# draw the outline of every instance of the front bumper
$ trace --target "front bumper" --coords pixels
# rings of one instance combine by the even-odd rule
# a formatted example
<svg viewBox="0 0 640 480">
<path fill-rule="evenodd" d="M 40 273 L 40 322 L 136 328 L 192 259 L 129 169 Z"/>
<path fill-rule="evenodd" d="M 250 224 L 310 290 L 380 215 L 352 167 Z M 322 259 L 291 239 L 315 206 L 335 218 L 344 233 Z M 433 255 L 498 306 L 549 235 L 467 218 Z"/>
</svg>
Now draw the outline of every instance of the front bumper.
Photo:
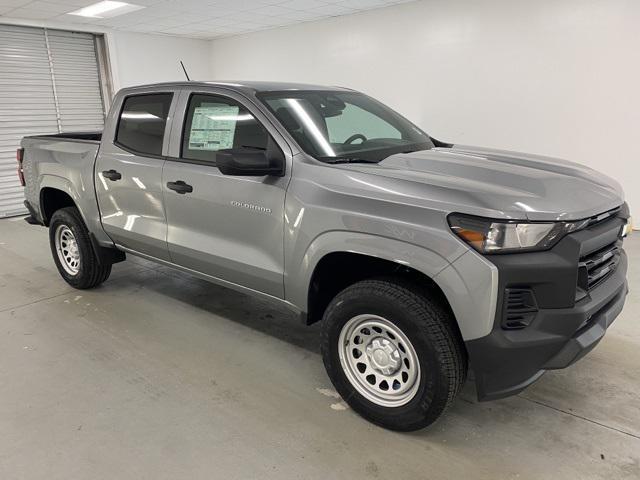
<svg viewBox="0 0 640 480">
<path fill-rule="evenodd" d="M 513 330 L 503 328 L 504 309 L 498 307 L 494 327 L 490 335 L 465 342 L 474 373 L 479 400 L 490 400 L 517 394 L 539 378 L 547 370 L 565 368 L 580 359 L 596 346 L 623 307 L 628 288 L 626 280 L 627 258 L 623 250 L 619 248 L 619 259 L 614 271 L 603 281 L 586 293 L 576 287 L 579 256 L 616 240 L 622 220 L 618 218 L 596 227 L 567 237 L 553 249 L 546 252 L 488 257 L 498 267 L 500 296 L 498 306 L 503 305 L 505 292 L 512 287 L 530 289 L 534 294 L 538 307 L 530 324 L 525 328 Z"/>
</svg>

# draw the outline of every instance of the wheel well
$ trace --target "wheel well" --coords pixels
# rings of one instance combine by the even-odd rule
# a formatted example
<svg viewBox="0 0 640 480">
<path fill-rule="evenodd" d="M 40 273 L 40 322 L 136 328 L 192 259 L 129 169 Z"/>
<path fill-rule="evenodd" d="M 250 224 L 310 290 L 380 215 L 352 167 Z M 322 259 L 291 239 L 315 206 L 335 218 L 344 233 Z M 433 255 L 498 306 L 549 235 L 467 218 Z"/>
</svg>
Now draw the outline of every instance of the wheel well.
<svg viewBox="0 0 640 480">
<path fill-rule="evenodd" d="M 43 223 L 47 226 L 53 214 L 58 210 L 62 208 L 76 206 L 71 196 L 64 191 L 49 187 L 44 187 L 40 193 L 40 204 Z"/>
<path fill-rule="evenodd" d="M 356 282 L 367 279 L 379 277 L 394 278 L 411 285 L 423 293 L 428 294 L 431 298 L 436 300 L 451 313 L 451 318 L 455 318 L 446 297 L 440 288 L 431 278 L 415 269 L 408 266 L 384 259 L 356 253 L 344 252 L 334 252 L 324 256 L 316 266 L 311 278 L 308 295 L 308 307 L 307 324 L 311 324 L 321 320 L 325 310 L 331 301 L 338 293 Z M 455 329 L 459 331 L 456 324 Z"/>
</svg>

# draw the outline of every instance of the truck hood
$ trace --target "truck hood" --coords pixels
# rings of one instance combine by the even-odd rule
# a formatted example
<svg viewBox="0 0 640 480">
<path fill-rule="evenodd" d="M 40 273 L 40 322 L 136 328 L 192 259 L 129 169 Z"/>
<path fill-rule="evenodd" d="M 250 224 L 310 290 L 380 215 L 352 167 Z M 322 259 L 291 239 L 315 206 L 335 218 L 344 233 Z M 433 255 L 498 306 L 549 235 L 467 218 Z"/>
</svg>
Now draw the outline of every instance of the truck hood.
<svg viewBox="0 0 640 480">
<path fill-rule="evenodd" d="M 440 205 L 443 209 L 492 217 L 537 220 L 573 220 L 585 218 L 619 207 L 624 201 L 622 189 L 616 181 L 588 167 L 556 158 L 476 147 L 456 145 L 452 148 L 437 148 L 405 154 L 393 155 L 375 165 L 353 164 L 347 167 L 391 180 L 411 182 L 414 188 L 408 188 L 412 196 Z M 397 183 L 394 190 L 402 190 Z"/>
</svg>

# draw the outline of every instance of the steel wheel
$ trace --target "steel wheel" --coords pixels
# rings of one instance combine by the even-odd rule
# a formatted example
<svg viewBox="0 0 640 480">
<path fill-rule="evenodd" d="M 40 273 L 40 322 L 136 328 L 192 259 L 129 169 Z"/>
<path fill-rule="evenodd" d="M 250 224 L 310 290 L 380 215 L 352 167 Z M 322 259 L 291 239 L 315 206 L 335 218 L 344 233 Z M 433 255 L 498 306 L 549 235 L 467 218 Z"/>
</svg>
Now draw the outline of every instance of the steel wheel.
<svg viewBox="0 0 640 480">
<path fill-rule="evenodd" d="M 59 225 L 56 230 L 55 235 L 55 246 L 58 257 L 62 266 L 67 273 L 71 275 L 77 275 L 80 269 L 80 253 L 75 236 L 69 227 L 65 225 Z"/>
<path fill-rule="evenodd" d="M 419 387 L 420 365 L 414 348 L 402 330 L 385 318 L 370 314 L 362 314 L 354 317 L 347 321 L 340 332 L 338 350 L 342 369 L 352 385 L 361 395 L 378 405 L 388 407 L 397 407 L 407 404 L 415 395 Z"/>
</svg>

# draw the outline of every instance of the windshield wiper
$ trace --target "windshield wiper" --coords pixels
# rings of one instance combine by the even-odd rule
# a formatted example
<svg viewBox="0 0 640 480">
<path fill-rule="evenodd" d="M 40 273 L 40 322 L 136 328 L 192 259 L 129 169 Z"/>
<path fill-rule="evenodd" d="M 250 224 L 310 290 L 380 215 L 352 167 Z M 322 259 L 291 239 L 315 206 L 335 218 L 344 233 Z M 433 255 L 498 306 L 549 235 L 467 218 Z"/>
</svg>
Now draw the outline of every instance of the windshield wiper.
<svg viewBox="0 0 640 480">
<path fill-rule="evenodd" d="M 376 160 L 370 160 L 362 158 L 354 157 L 342 157 L 328 158 L 324 157 L 327 158 L 322 160 L 328 163 L 332 164 L 351 163 L 380 163 Z"/>
</svg>

